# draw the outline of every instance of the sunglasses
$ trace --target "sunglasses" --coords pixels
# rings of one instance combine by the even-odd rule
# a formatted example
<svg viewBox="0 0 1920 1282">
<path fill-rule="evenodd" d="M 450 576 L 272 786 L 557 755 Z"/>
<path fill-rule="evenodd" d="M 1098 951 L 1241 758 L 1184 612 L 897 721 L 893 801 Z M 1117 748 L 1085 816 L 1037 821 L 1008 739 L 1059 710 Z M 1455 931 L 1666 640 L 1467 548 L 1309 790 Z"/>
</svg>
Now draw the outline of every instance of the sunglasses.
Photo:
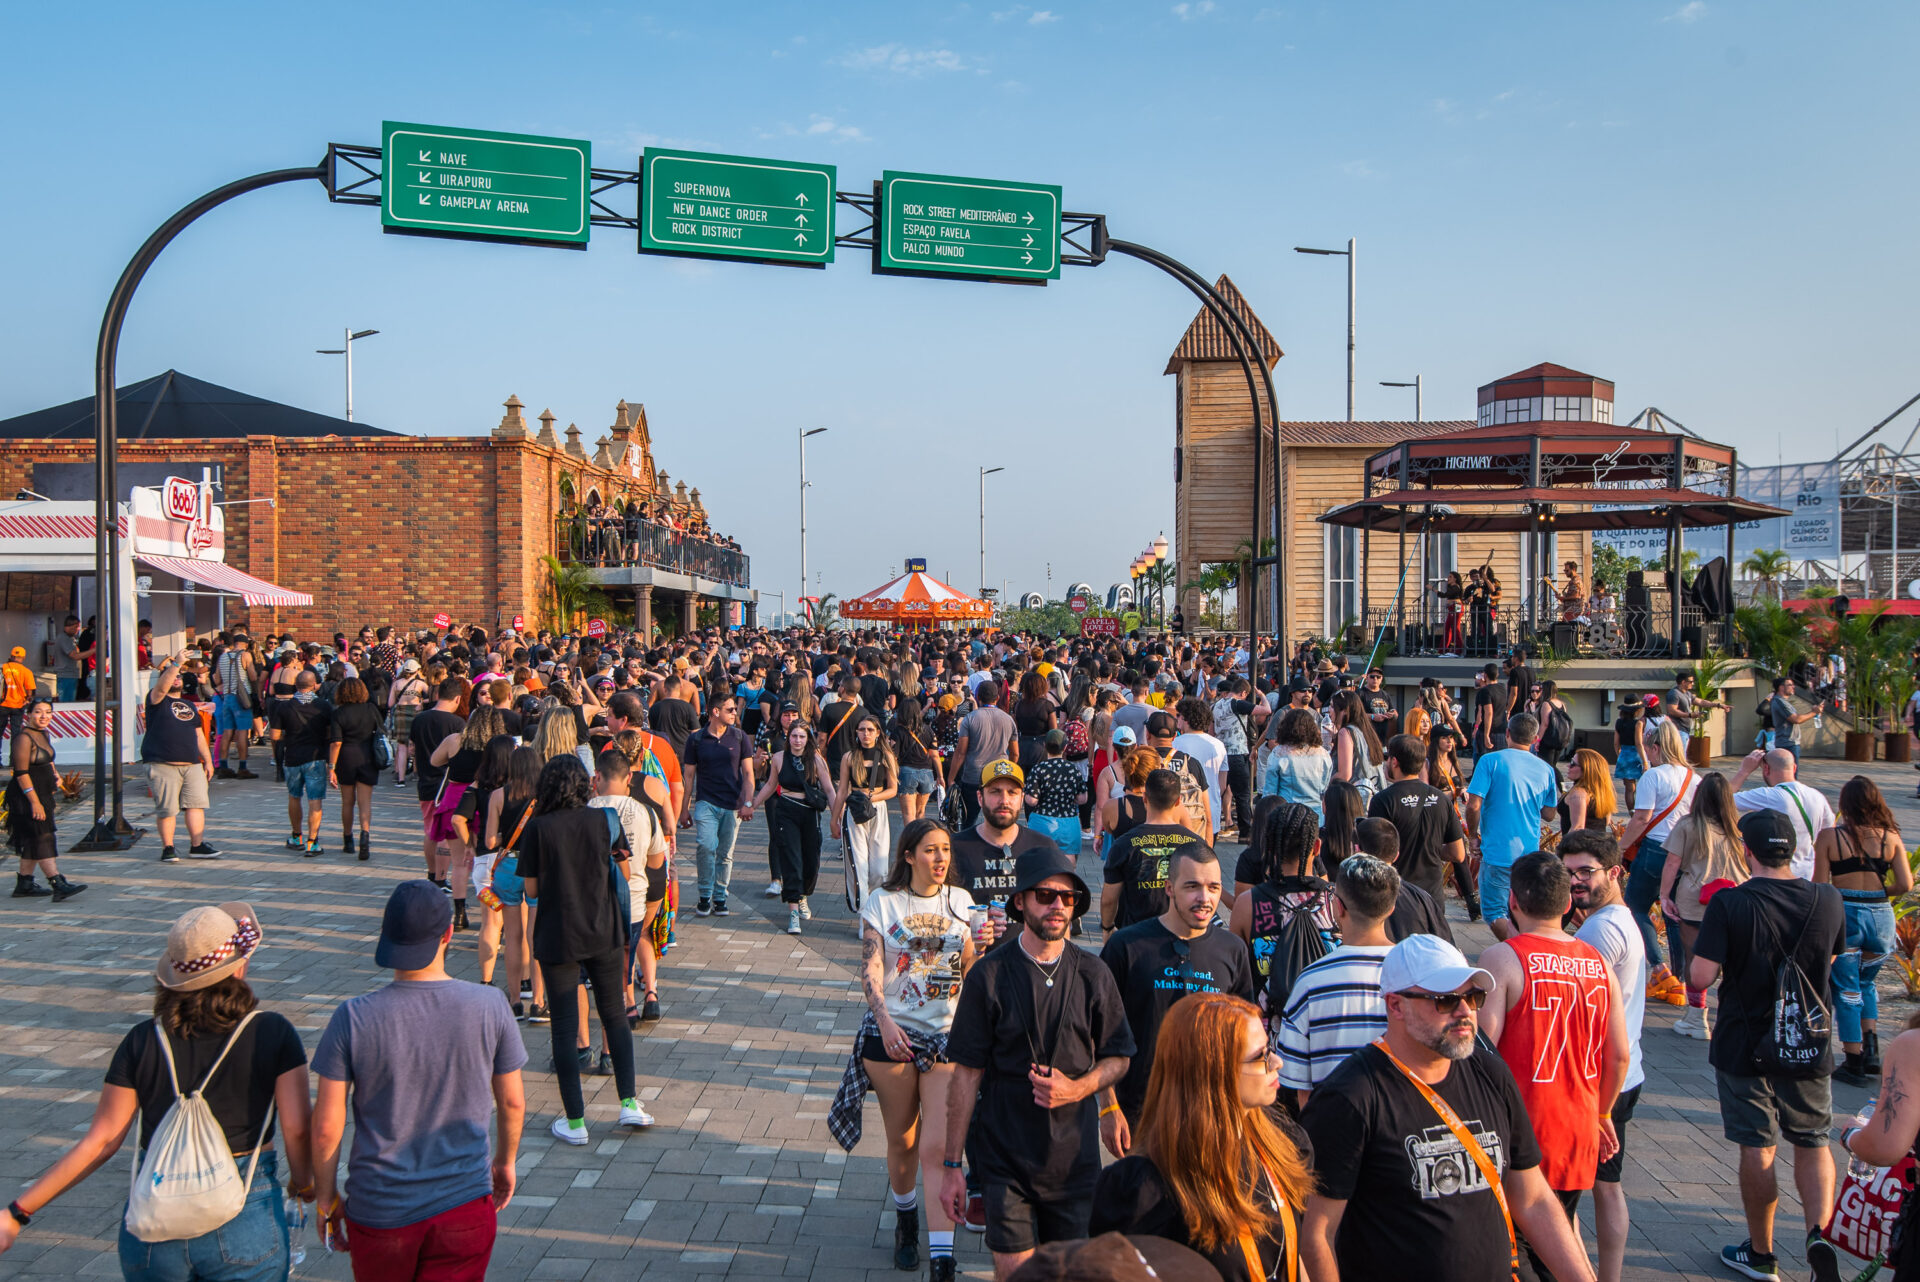
<svg viewBox="0 0 1920 1282">
<path fill-rule="evenodd" d="M 1438 1013 L 1451 1015 L 1458 1012 L 1463 1005 L 1469 1009 L 1477 1012 L 1484 1005 L 1487 994 L 1477 989 L 1462 993 L 1450 993 L 1436 994 L 1420 992 L 1404 992 L 1400 994 L 1403 998 L 1416 999 L 1432 1003 Z"/>
<path fill-rule="evenodd" d="M 1026 892 L 1039 906 L 1048 907 L 1063 901 L 1070 903 L 1075 901 L 1077 892 L 1070 890 L 1061 890 L 1043 887 L 1035 887 Z"/>
</svg>

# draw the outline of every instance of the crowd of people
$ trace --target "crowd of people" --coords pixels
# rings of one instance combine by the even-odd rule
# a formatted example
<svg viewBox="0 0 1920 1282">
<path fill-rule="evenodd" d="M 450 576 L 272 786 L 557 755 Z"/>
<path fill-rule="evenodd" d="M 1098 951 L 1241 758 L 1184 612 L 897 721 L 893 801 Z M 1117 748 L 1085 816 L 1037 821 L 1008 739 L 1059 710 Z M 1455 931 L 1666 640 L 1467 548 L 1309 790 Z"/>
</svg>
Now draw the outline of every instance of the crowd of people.
<svg viewBox="0 0 1920 1282">
<path fill-rule="evenodd" d="M 1905 1037 L 1880 1050 L 1874 977 L 1892 949 L 1892 897 L 1913 887 L 1898 825 L 1873 781 L 1857 776 L 1831 802 L 1797 777 L 1795 687 L 1777 685 L 1771 739 L 1730 777 L 1688 764 L 1687 737 L 1711 707 L 1687 674 L 1620 711 L 1615 758 L 1575 745 L 1567 703 L 1516 651 L 1482 669 L 1460 699 L 1431 679 L 1402 708 L 1374 669 L 1355 679 L 1343 658 L 1170 637 L 1045 640 L 993 632 L 865 635 L 732 630 L 677 639 L 378 629 L 321 642 L 229 632 L 161 657 L 144 716 L 166 860 L 183 810 L 189 858 L 218 858 L 204 837 L 210 780 L 253 777 L 249 750 L 266 750 L 288 793 L 288 850 L 321 859 L 327 794 L 339 792 L 342 857 L 373 859 L 372 790 L 416 789 L 422 876 L 392 891 L 374 960 L 394 982 L 336 1009 L 311 1063 L 283 1017 L 257 1009 L 244 975 L 265 928 L 244 902 L 197 909 L 176 921 L 158 970 L 154 1020 L 131 1029 L 114 1057 L 92 1129 L 0 1217 L 0 1248 L 138 1129 L 146 1168 L 167 1162 L 175 1083 L 196 1080 L 236 1156 L 234 1213 L 286 1238 L 273 1143 L 276 1106 L 289 1194 L 309 1200 L 360 1278 L 481 1276 L 507 1199 L 524 1113 L 522 1022 L 549 1025 L 559 1142 L 585 1146 L 597 1127 L 646 1129 L 632 1035 L 660 1016 L 659 959 L 685 928 L 680 877 L 690 863 L 693 920 L 731 915 L 738 834 L 764 821 L 777 925 L 813 931 L 825 851 L 837 852 L 866 1006 L 827 1125 L 849 1152 L 862 1140 L 869 1093 L 884 1129 L 896 1268 L 952 1279 L 956 1229 L 981 1232 L 998 1279 L 1039 1276 L 1066 1241 L 1113 1233 L 1186 1247 L 1190 1278 L 1620 1278 L 1631 1217 L 1620 1177 L 1643 1081 L 1648 1006 L 1678 1008 L 1671 1031 L 1708 1042 L 1726 1138 L 1738 1148 L 1748 1238 L 1722 1257 L 1749 1278 L 1776 1277 L 1774 1157 L 1784 1134 L 1807 1219 L 1806 1257 L 1822 1282 L 1838 1278 L 1835 1250 L 1817 1231 L 1833 1201 L 1831 1080 L 1866 1085 L 1920 1055 Z M 194 1259 L 203 1239 L 140 1237 L 131 1205 L 121 1260 Z M 1894 1126 L 1914 1129 L 1891 1076 L 1858 1151 L 1886 1156 Z M 589 1119 L 582 1075 L 613 1077 L 618 1116 Z M 1460 920 L 1486 920 L 1495 942 L 1471 963 L 1453 938 Z M 16 779 L 36 787 L 32 717 L 15 743 Z M 1589 1258 L 1575 1211 L 1592 1189 L 1596 1256 Z M 357 1135 L 342 1178 L 339 1148 L 349 1104 Z"/>
</svg>

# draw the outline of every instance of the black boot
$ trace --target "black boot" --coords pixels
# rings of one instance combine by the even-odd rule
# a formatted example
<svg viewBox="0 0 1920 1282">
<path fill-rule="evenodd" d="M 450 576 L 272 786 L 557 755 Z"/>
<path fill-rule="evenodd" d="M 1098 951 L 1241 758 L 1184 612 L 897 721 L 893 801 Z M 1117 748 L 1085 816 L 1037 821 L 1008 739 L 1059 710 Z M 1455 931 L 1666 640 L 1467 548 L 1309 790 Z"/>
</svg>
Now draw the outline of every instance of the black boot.
<svg viewBox="0 0 1920 1282">
<path fill-rule="evenodd" d="M 355 849 L 353 834 L 351 828 L 343 829 L 343 841 L 342 852 L 352 854 Z"/>
<path fill-rule="evenodd" d="M 1871 1076 L 1878 1077 L 1882 1068 L 1877 1030 L 1863 1030 L 1863 1068 Z"/>
<path fill-rule="evenodd" d="M 58 903 L 76 896 L 87 889 L 87 885 L 70 882 L 63 874 L 56 873 L 51 877 L 53 902 Z"/>
<path fill-rule="evenodd" d="M 465 899 L 455 899 L 455 913 L 454 926 L 457 931 L 466 931 L 471 929 L 467 914 L 466 903 Z"/>
<path fill-rule="evenodd" d="M 359 834 L 358 857 L 360 861 L 366 861 L 370 859 L 370 834 L 364 831 Z"/>
<path fill-rule="evenodd" d="M 953 1282 L 955 1275 L 955 1259 L 951 1256 L 942 1256 L 929 1259 L 929 1282 Z"/>
<path fill-rule="evenodd" d="M 11 897 L 19 898 L 51 896 L 55 893 L 53 889 L 40 885 L 31 873 L 16 875 L 16 886 Z"/>
<path fill-rule="evenodd" d="M 915 1270 L 919 1262 L 919 1216 L 917 1207 L 912 1210 L 896 1210 L 894 1263 L 897 1270 Z"/>
<path fill-rule="evenodd" d="M 1863 1087 L 1871 1084 L 1874 1079 L 1866 1073 L 1863 1053 L 1850 1051 L 1845 1053 L 1843 1064 L 1834 1071 L 1833 1076 L 1835 1080 L 1851 1085 Z"/>
</svg>

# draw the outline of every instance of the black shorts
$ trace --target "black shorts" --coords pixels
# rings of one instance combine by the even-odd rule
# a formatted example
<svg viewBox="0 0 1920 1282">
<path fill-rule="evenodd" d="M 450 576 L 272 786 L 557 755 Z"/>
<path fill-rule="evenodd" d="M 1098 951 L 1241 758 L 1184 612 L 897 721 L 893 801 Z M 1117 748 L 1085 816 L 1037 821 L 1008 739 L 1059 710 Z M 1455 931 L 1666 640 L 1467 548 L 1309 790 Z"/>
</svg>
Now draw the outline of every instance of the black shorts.
<svg viewBox="0 0 1920 1282">
<path fill-rule="evenodd" d="M 1638 1086 L 1619 1093 L 1610 1113 L 1619 1145 L 1618 1151 L 1611 1157 L 1601 1162 L 1597 1168 L 1596 1181 L 1616 1184 L 1620 1182 L 1623 1163 L 1626 1152 L 1627 1133 L 1642 1087 Z"/>
<path fill-rule="evenodd" d="M 1093 1182 L 1073 1191 L 1042 1198 L 1023 1186 L 999 1182 L 990 1175 L 982 1177 L 986 1219 L 985 1244 L 991 1252 L 1006 1254 L 1031 1251 L 1046 1243 L 1087 1238 L 1093 1203 Z"/>
<path fill-rule="evenodd" d="M 664 902 L 667 895 L 667 867 L 663 864 L 659 869 L 647 868 L 647 890 L 645 902 L 650 904 Z"/>
<path fill-rule="evenodd" d="M 859 1044 L 859 1054 L 862 1059 L 883 1063 L 898 1063 L 887 1052 L 883 1042 L 877 1032 L 866 1034 Z M 948 1062 L 943 1055 L 936 1058 L 935 1063 L 944 1063 Z"/>
</svg>

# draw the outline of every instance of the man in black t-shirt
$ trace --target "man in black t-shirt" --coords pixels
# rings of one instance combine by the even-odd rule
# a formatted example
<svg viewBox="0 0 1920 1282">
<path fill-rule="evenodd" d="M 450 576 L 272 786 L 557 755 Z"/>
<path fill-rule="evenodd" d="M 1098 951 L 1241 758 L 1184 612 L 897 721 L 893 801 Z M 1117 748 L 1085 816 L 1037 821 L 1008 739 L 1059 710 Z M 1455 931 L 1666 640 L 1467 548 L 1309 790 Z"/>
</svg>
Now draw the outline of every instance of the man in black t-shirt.
<svg viewBox="0 0 1920 1282">
<path fill-rule="evenodd" d="M 1422 782 L 1419 776 L 1428 749 L 1418 738 L 1402 735 L 1386 743 L 1385 764 L 1390 785 L 1374 796 L 1367 811 L 1370 817 L 1389 819 L 1399 834 L 1399 859 L 1397 867 L 1404 882 L 1415 885 L 1436 901 L 1441 900 L 1449 866 L 1466 860 L 1464 830 L 1449 793 Z"/>
<path fill-rule="evenodd" d="M 318 680 L 313 670 L 303 670 L 297 677 L 292 697 L 275 701 L 269 716 L 271 736 L 282 745 L 289 797 L 288 810 L 290 825 L 289 848 L 301 849 L 306 857 L 316 857 L 321 854 L 319 838 L 323 805 L 328 779 L 328 749 L 332 710 L 329 704 L 317 696 Z M 305 835 L 302 841 L 302 804 L 305 808 Z"/>
<path fill-rule="evenodd" d="M 1382 964 L 1380 984 L 1389 1023 L 1383 1040 L 1353 1053 L 1312 1092 L 1300 1119 L 1312 1142 L 1318 1190 L 1308 1200 L 1301 1228 L 1301 1271 L 1317 1279 L 1419 1278 L 1424 1282 L 1505 1282 L 1516 1254 L 1505 1215 L 1478 1158 L 1484 1158 L 1500 1184 L 1513 1225 L 1561 1282 L 1590 1282 L 1594 1273 L 1540 1167 L 1541 1152 L 1512 1074 L 1497 1054 L 1476 1042 L 1478 1008 L 1495 985 L 1491 973 L 1469 965 L 1455 947 L 1431 935 L 1417 933 L 1395 945 Z M 1445 1101 L 1472 1144 L 1460 1140 L 1421 1088 Z"/>
<path fill-rule="evenodd" d="M 1507 658 L 1507 696 L 1503 722 L 1529 709 L 1533 701 L 1534 676 L 1526 662 L 1526 653 L 1524 647 L 1515 647 Z"/>
<path fill-rule="evenodd" d="M 1113 974 L 1136 1045 L 1127 1073 L 1101 1107 L 1117 1102 L 1121 1111 L 1101 1116 L 1102 1137 L 1115 1158 L 1126 1156 L 1145 1100 L 1159 1028 L 1171 1006 L 1190 992 L 1227 992 L 1252 1002 L 1254 994 L 1250 956 L 1246 944 L 1215 920 L 1223 890 L 1221 866 L 1212 848 L 1191 840 L 1174 854 L 1164 912 L 1111 934 L 1099 956 Z"/>
<path fill-rule="evenodd" d="M 995 1276 L 1003 1279 L 1046 1243 L 1086 1237 L 1099 1168 L 1097 1096 L 1120 1081 L 1136 1048 L 1117 989 L 1109 969 L 1067 939 L 1071 921 L 1086 911 L 1091 897 L 1069 858 L 1055 850 L 1030 852 L 1020 858 L 1009 912 L 1020 932 L 1011 944 L 992 950 L 975 962 L 962 988 L 948 1040 L 947 1055 L 955 1067 L 947 1101 L 943 1200 L 963 1220 L 969 1200 L 961 1165 L 975 1111 L 981 1119 L 972 1148 L 985 1199 L 985 1244 L 994 1255 Z"/>
<path fill-rule="evenodd" d="M 1504 736 L 1504 721 L 1496 728 L 1496 699 L 1500 696 L 1496 686 L 1498 671 L 1494 663 L 1488 663 L 1476 674 L 1472 703 L 1472 723 L 1469 730 L 1471 737 L 1470 751 L 1475 759 L 1493 751 Z"/>
<path fill-rule="evenodd" d="M 1689 965 L 1688 987 L 1705 990 L 1720 980 L 1718 1028 L 1713 1028 L 1708 1058 L 1715 1071 L 1724 1135 L 1739 1147 L 1743 1189 L 1750 1171 L 1772 1181 L 1772 1157 L 1782 1132 L 1792 1149 L 1795 1180 L 1805 1207 L 1808 1257 L 1816 1276 L 1838 1277 L 1837 1271 L 1822 1271 L 1816 1253 L 1837 1269 L 1832 1246 L 1817 1235 L 1834 1200 L 1835 1174 L 1830 1149 L 1832 1063 L 1826 1033 L 1821 1030 L 1807 1069 L 1792 1073 L 1763 1070 L 1756 1062 L 1756 1049 L 1774 1024 L 1781 964 L 1791 957 L 1823 1005 L 1829 1002 L 1832 961 L 1847 947 L 1842 895 L 1831 885 L 1805 882 L 1791 871 L 1797 837 L 1789 817 L 1775 810 L 1755 810 L 1742 817 L 1739 827 L 1751 877 L 1740 885 L 1718 891 L 1709 899 Z M 1722 1249 L 1722 1261 L 1753 1278 L 1776 1275 L 1773 1224 L 1777 1197 L 1746 1197 L 1749 1241 Z"/>
<path fill-rule="evenodd" d="M 1394 942 L 1416 933 L 1432 934 L 1449 942 L 1454 942 L 1441 902 L 1419 886 L 1401 876 L 1398 880 L 1395 905 L 1384 926 L 1387 937 Z M 1393 866 L 1400 857 L 1399 833 L 1388 819 L 1369 817 L 1356 824 L 1355 844 L 1358 851 Z"/>
<path fill-rule="evenodd" d="M 1401 718 L 1393 700 L 1385 694 L 1382 687 L 1384 674 L 1381 668 L 1375 667 L 1367 671 L 1360 694 L 1363 707 L 1378 737 L 1383 743 L 1399 732 Z"/>
<path fill-rule="evenodd" d="M 1106 860 L 1100 908 L 1103 929 L 1110 930 L 1157 918 L 1167 910 L 1169 881 L 1174 857 L 1191 849 L 1212 853 L 1212 849 L 1187 826 L 1180 779 L 1170 770 L 1158 769 L 1149 774 L 1144 791 L 1146 820 L 1113 840 Z"/>
<path fill-rule="evenodd" d="M 189 858 L 218 859 L 220 852 L 204 840 L 205 811 L 209 803 L 208 781 L 215 767 L 199 711 L 183 694 L 182 654 L 174 654 L 154 672 L 146 702 L 146 731 L 142 741 L 142 760 L 148 764 L 150 783 L 155 801 L 157 827 L 162 843 L 160 862 L 175 862 L 175 816 L 184 809 L 190 841 Z M 51 807 L 51 798 L 41 800 Z"/>
<path fill-rule="evenodd" d="M 449 677 L 440 682 L 433 707 L 416 714 L 409 731 L 409 740 L 415 765 L 416 786 L 424 830 L 423 853 L 429 879 L 445 885 L 450 857 L 444 853 L 441 840 L 433 835 L 433 812 L 448 768 L 433 766 L 430 759 L 433 752 L 447 737 L 462 732 L 465 723 L 455 710 L 459 705 L 463 684 L 459 678 Z"/>
<path fill-rule="evenodd" d="M 1019 858 L 1034 851 L 1060 853 L 1053 839 L 1018 823 L 1023 803 L 1024 775 L 1016 763 L 1002 759 L 986 763 L 982 770 L 981 813 L 978 823 L 956 834 L 952 839 L 951 882 L 966 890 L 976 904 L 1007 900 L 1013 892 Z"/>
</svg>

